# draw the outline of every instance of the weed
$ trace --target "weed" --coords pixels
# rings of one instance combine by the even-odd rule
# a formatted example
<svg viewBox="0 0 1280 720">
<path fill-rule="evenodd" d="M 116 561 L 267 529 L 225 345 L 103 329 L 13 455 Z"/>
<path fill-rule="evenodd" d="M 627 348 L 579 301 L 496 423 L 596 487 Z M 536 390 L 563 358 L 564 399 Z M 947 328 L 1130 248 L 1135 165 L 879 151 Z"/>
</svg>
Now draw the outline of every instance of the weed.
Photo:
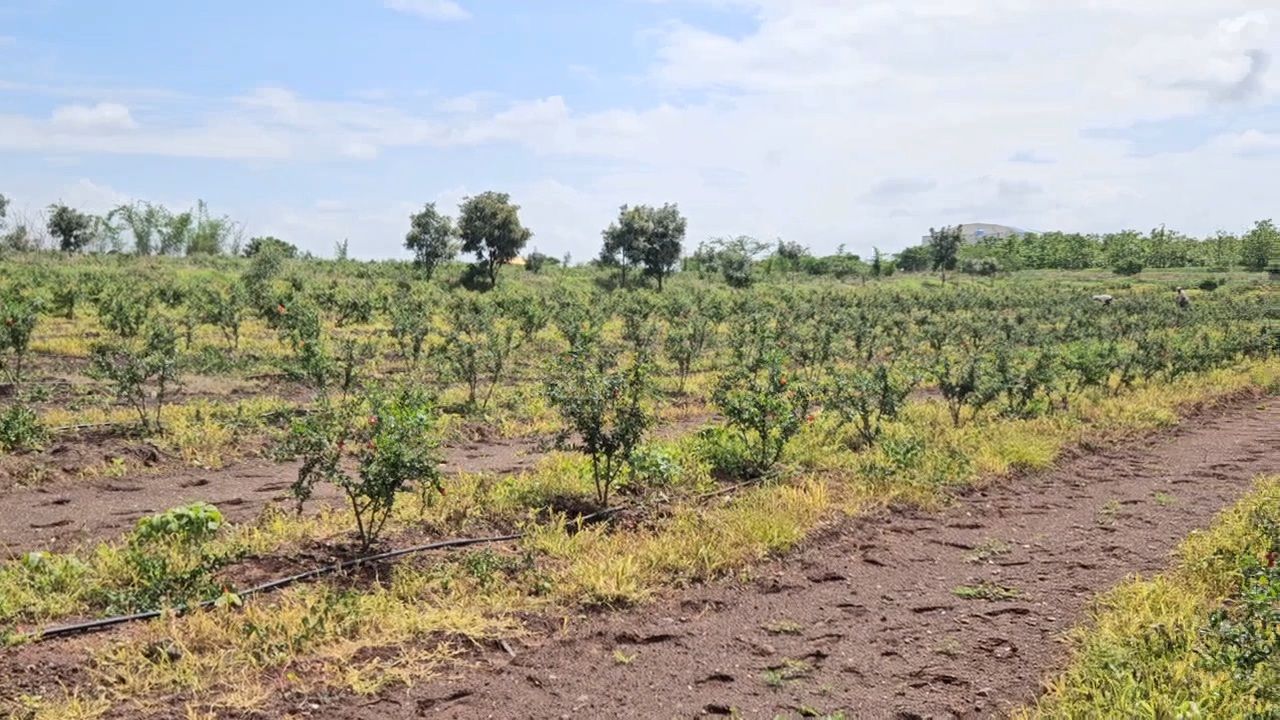
<svg viewBox="0 0 1280 720">
<path fill-rule="evenodd" d="M 977 599 L 991 601 L 1007 600 L 1019 597 L 1019 592 L 1014 589 L 985 581 L 976 586 L 961 586 L 954 589 L 953 593 L 962 599 Z"/>
<path fill-rule="evenodd" d="M 767 632 L 777 635 L 799 635 L 803 634 L 804 627 L 800 624 L 789 620 L 784 620 L 765 625 L 764 628 Z"/>
<path fill-rule="evenodd" d="M 1097 521 L 1099 525 L 1105 526 L 1109 526 L 1113 525 L 1117 516 L 1121 510 L 1121 505 L 1119 501 L 1113 499 L 1109 501 L 1100 509 Z"/>
<path fill-rule="evenodd" d="M 1008 542 L 998 539 L 986 539 L 965 556 L 965 561 L 973 564 L 986 563 L 997 557 L 1009 554 L 1012 550 L 1012 546 Z"/>
<path fill-rule="evenodd" d="M 786 682 L 805 677 L 813 672 L 814 668 L 808 661 L 784 658 L 781 665 L 766 669 L 761 676 L 762 681 L 768 686 L 776 689 L 782 687 Z"/>
</svg>

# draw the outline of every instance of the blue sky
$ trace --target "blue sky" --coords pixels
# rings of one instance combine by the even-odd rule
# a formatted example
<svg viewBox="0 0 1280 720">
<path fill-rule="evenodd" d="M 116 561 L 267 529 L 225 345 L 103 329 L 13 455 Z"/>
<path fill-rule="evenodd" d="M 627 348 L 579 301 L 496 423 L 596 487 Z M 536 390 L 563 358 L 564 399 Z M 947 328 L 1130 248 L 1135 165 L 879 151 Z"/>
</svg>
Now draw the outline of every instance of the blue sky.
<svg viewBox="0 0 1280 720">
<path fill-rule="evenodd" d="M 934 225 L 980 221 L 1090 231 L 1168 224 L 1193 233 L 1241 229 L 1270 210 L 1268 194 L 1248 183 L 1280 171 L 1280 97 L 1269 60 L 1278 50 L 1275 12 L 1257 0 L 1230 0 L 1211 8 L 1139 0 L 1123 12 L 1098 10 L 1084 0 L 1033 13 L 1012 0 L 867 2 L 768 0 L 359 0 L 193 3 L 109 0 L 0 0 L 0 189 L 27 219 L 58 199 L 96 213 L 137 198 L 185 209 L 199 198 L 244 224 L 247 234 L 274 234 L 323 255 L 345 236 L 359 257 L 399 256 L 408 213 L 430 200 L 452 213 L 463 196 L 491 188 L 511 193 L 541 250 L 586 259 L 599 249 L 599 233 L 623 204 L 677 202 L 689 218 L 689 249 L 710 236 L 733 234 L 797 240 L 819 251 L 901 249 Z"/>
</svg>

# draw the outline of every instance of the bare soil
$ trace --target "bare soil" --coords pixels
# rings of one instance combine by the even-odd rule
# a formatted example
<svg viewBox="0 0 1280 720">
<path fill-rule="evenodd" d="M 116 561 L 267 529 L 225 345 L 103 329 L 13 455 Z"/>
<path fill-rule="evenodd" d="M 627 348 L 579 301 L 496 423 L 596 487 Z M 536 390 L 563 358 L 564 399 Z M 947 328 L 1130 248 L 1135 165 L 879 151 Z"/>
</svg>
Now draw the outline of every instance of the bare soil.
<svg viewBox="0 0 1280 720">
<path fill-rule="evenodd" d="M 288 488 L 296 478 L 298 463 L 277 464 L 261 458 L 215 470 L 183 467 L 151 443 L 117 436 L 85 433 L 53 444 L 44 452 L 13 455 L 0 460 L 0 559 L 34 550 L 63 551 L 80 544 L 115 537 L 131 529 L 140 517 L 201 499 L 217 506 L 232 523 L 251 521 L 270 503 L 289 500 Z M 545 455 L 545 438 L 485 439 L 445 448 L 441 470 L 446 476 L 461 473 L 491 473 L 506 477 L 533 468 Z M 114 458 L 121 458 L 156 469 L 119 478 L 81 478 L 80 469 Z M 706 416 L 687 417 L 658 429 L 658 437 L 674 438 L 703 424 Z M 34 486 L 14 486 L 12 476 L 35 464 L 43 468 L 46 480 Z M 311 508 L 345 501 L 331 485 L 316 485 Z"/>
<path fill-rule="evenodd" d="M 296 478 L 297 463 L 276 464 L 266 460 L 257 460 L 217 470 L 191 468 L 153 474 L 137 474 L 121 478 L 81 479 L 69 476 L 33 487 L 19 487 L 0 493 L 0 558 L 36 550 L 65 550 L 78 544 L 115 537 L 131 528 L 140 517 L 198 500 L 214 503 L 232 523 L 251 521 L 267 504 L 289 500 L 288 488 Z M 509 475 L 531 467 L 542 457 L 531 440 L 493 441 L 448 449 L 442 471 L 448 474 L 460 472 L 492 472 Z M 79 455 L 90 451 L 96 456 L 142 452 L 135 443 L 130 450 L 95 448 L 67 444 L 61 455 Z M 329 484 L 317 485 L 311 506 L 343 502 L 341 495 Z"/>
<path fill-rule="evenodd" d="M 1178 542 L 1244 493 L 1258 475 L 1280 473 L 1280 400 L 1259 409 L 1256 400 L 1188 420 L 1177 430 L 1067 461 L 1052 471 L 973 491 L 940 515 L 901 510 L 853 520 L 811 539 L 805 548 L 762 568 L 750 585 L 727 581 L 692 589 L 636 611 L 571 619 L 568 632 L 511 644 L 515 658 L 498 649 L 484 653 L 475 669 L 448 680 L 423 682 L 376 700 L 310 700 L 326 718 L 680 718 L 729 716 L 767 718 L 843 712 L 850 718 L 998 718 L 1039 695 L 1043 680 L 1067 660 L 1062 634 L 1083 620 L 1087 600 L 1133 573 L 1153 574 L 1166 567 Z M 1004 587 L 1017 594 L 1003 599 L 963 598 L 957 590 Z"/>
</svg>

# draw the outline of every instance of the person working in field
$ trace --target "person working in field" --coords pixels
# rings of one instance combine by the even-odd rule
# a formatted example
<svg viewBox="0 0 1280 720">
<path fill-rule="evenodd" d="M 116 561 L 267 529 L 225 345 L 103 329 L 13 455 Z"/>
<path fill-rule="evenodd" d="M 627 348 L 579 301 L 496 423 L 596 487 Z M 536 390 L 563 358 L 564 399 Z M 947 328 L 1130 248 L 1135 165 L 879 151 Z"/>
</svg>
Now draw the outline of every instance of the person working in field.
<svg viewBox="0 0 1280 720">
<path fill-rule="evenodd" d="M 1189 308 L 1189 299 L 1183 288 L 1179 286 L 1176 289 L 1176 302 L 1179 308 L 1184 310 Z"/>
</svg>

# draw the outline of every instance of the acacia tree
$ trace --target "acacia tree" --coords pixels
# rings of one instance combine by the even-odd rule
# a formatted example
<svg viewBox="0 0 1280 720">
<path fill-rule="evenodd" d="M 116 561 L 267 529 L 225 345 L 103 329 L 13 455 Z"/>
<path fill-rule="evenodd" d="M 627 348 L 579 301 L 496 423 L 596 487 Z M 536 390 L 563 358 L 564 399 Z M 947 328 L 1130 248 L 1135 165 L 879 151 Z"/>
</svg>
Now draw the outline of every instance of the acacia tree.
<svg viewBox="0 0 1280 720">
<path fill-rule="evenodd" d="M 452 258 L 457 251 L 453 241 L 456 234 L 451 218 L 438 212 L 434 202 L 425 205 L 421 211 L 410 216 L 410 229 L 405 238 L 405 247 L 414 253 L 414 264 L 423 270 L 427 278 L 431 277 L 437 267 Z"/>
<path fill-rule="evenodd" d="M 958 253 L 962 242 L 960 225 L 952 227 L 948 226 L 938 230 L 930 228 L 930 236 L 928 244 L 930 250 L 932 269 L 935 271 L 942 270 L 942 282 L 946 282 L 946 273 L 955 269 L 958 261 Z"/>
<path fill-rule="evenodd" d="M 460 208 L 457 232 L 462 241 L 462 251 L 476 254 L 477 266 L 485 272 L 489 280 L 490 287 L 496 287 L 498 268 L 517 257 L 532 235 L 531 231 L 522 225 L 518 217 L 519 206 L 511 203 L 509 194 L 492 191 L 487 191 L 476 196 L 464 198 Z"/>
<path fill-rule="evenodd" d="M 58 239 L 60 250 L 64 252 L 77 252 L 81 250 L 92 240 L 95 229 L 95 224 L 93 216 L 62 204 L 49 205 L 49 214 L 47 225 L 48 232 Z"/>
<path fill-rule="evenodd" d="M 687 223 L 675 204 L 668 203 L 659 208 L 643 205 L 632 208 L 625 205 L 621 206 L 619 218 L 602 233 L 604 240 L 600 260 L 603 264 L 618 267 L 621 273 L 622 286 L 626 287 L 626 276 L 629 268 L 639 266 L 643 268 L 643 275 L 657 279 L 659 291 L 663 288 L 665 278 L 670 275 L 680 258 Z"/>
</svg>

